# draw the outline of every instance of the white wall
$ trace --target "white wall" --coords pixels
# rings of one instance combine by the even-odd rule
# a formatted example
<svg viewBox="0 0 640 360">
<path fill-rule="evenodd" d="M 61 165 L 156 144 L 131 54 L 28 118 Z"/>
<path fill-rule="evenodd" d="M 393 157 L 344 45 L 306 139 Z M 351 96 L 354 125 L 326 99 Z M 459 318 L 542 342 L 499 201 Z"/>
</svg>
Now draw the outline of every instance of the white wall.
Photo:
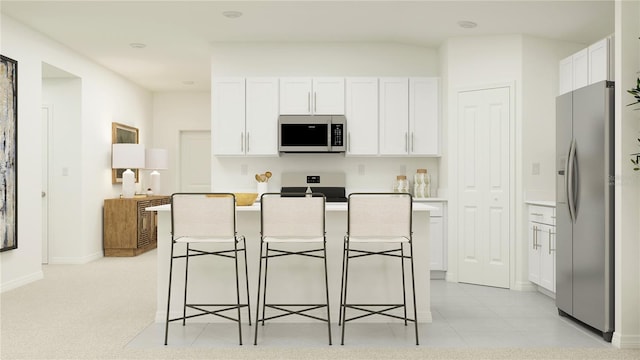
<svg viewBox="0 0 640 360">
<path fill-rule="evenodd" d="M 180 190 L 179 177 L 180 166 L 179 141 L 180 131 L 193 130 L 201 130 L 210 131 L 211 127 L 210 92 L 164 92 L 153 94 L 153 147 L 168 149 L 169 156 L 169 169 L 160 171 L 161 177 L 161 194 L 170 194 Z M 148 171 L 143 171 L 143 181 L 148 181 Z M 204 155 L 209 158 L 209 154 Z"/>
<path fill-rule="evenodd" d="M 612 342 L 615 346 L 625 348 L 640 348 L 640 260 L 640 198 L 640 173 L 632 171 L 632 165 L 629 160 L 629 154 L 638 152 L 637 139 L 640 135 L 640 110 L 625 106 L 635 100 L 625 91 L 635 87 L 640 70 L 640 48 L 638 37 L 640 30 L 640 3 L 636 1 L 615 1 L 615 81 L 616 145 L 615 230 L 615 331 Z"/>
<path fill-rule="evenodd" d="M 214 44 L 212 51 L 212 77 L 249 76 L 432 76 L 439 77 L 439 57 L 436 49 L 396 44 L 374 43 L 333 43 L 289 44 L 273 43 L 261 44 L 251 43 L 247 44 Z M 434 184 L 433 191 L 437 189 L 439 160 L 435 158 L 413 158 L 349 157 L 333 154 L 301 154 L 276 157 L 250 158 L 244 157 L 236 158 L 214 157 L 212 163 L 212 186 L 214 190 L 239 191 L 255 191 L 256 184 L 253 174 L 271 170 L 275 176 L 270 182 L 270 191 L 279 190 L 280 184 L 279 173 L 293 171 L 344 171 L 347 175 L 347 190 L 351 192 L 365 190 L 390 190 L 396 175 L 403 174 L 412 175 L 416 169 L 426 167 L 432 175 Z M 364 166 L 364 174 L 358 174 L 358 166 Z M 249 170 L 245 173 L 240 172 L 243 166 Z"/>
<path fill-rule="evenodd" d="M 18 182 L 18 249 L 0 253 L 1 271 L 1 291 L 9 290 L 42 277 L 41 264 L 42 255 L 41 242 L 42 221 L 41 216 L 42 163 L 41 135 L 41 106 L 43 101 L 42 80 L 42 64 L 47 63 L 77 76 L 81 82 L 81 117 L 78 127 L 80 150 L 79 163 L 66 164 L 69 168 L 68 181 L 80 185 L 74 192 L 67 194 L 73 201 L 68 203 L 76 207 L 79 216 L 72 219 L 65 218 L 66 236 L 69 244 L 73 244 L 75 251 L 69 256 L 59 254 L 68 263 L 81 263 L 102 256 L 102 206 L 104 198 L 117 197 L 121 191 L 120 186 L 111 184 L 110 166 L 111 122 L 125 123 L 139 128 L 143 144 L 150 138 L 151 112 L 151 97 L 150 93 L 75 53 L 69 49 L 30 29 L 2 14 L 0 25 L 2 37 L 2 54 L 18 61 L 18 117 Z M 66 212 L 65 203 L 55 211 Z M 51 170 L 61 174 L 61 168 Z"/>
</svg>

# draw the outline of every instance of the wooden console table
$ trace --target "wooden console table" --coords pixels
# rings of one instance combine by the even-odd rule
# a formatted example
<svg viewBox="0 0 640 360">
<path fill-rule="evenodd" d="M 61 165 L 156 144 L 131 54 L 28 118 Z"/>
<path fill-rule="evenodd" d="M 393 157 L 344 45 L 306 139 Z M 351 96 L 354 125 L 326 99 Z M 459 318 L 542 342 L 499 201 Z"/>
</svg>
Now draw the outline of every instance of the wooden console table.
<svg viewBox="0 0 640 360">
<path fill-rule="evenodd" d="M 145 211 L 146 208 L 170 203 L 170 196 L 147 196 L 145 197 L 106 199 L 104 202 L 103 246 L 104 250 L 104 256 L 135 256 L 157 247 L 157 214 L 153 211 Z"/>
</svg>

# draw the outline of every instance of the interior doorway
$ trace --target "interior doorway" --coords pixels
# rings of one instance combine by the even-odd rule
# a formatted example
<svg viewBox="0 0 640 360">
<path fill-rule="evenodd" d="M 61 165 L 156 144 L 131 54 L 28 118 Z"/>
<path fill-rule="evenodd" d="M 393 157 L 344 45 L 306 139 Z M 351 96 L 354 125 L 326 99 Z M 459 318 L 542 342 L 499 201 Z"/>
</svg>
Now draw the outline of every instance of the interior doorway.
<svg viewBox="0 0 640 360">
<path fill-rule="evenodd" d="M 179 153 L 179 187 L 181 192 L 211 192 L 211 132 L 208 130 L 195 130 L 193 131 L 180 131 L 180 135 L 179 144 L 180 148 Z"/>
<path fill-rule="evenodd" d="M 458 201 L 458 266 L 460 282 L 506 288 L 510 288 L 510 244 L 512 237 L 512 219 L 511 210 L 512 188 L 511 182 L 512 164 L 511 128 L 512 118 L 512 86 L 505 86 L 458 91 L 457 135 L 458 159 L 457 163 L 458 183 L 457 193 Z"/>
</svg>

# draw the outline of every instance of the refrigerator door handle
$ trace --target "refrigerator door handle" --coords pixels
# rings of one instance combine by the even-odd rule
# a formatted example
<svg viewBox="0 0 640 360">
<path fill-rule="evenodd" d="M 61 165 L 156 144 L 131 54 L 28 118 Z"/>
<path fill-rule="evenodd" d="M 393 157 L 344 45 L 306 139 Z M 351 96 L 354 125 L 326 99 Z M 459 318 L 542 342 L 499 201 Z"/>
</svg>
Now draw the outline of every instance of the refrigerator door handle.
<svg viewBox="0 0 640 360">
<path fill-rule="evenodd" d="M 573 223 L 575 223 L 575 206 L 574 201 L 575 197 L 574 190 L 574 178 L 575 150 L 575 139 L 572 139 L 566 164 L 567 174 L 565 177 L 565 190 L 566 194 L 570 218 Z"/>
</svg>

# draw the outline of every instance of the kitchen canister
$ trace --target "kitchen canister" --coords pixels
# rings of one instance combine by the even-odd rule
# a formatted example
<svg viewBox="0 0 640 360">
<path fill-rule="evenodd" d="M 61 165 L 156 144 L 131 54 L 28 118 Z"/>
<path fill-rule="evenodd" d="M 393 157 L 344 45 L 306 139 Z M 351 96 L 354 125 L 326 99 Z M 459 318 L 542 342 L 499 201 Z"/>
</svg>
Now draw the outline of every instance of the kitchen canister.
<svg viewBox="0 0 640 360">
<path fill-rule="evenodd" d="M 414 175 L 414 192 L 413 194 L 415 198 L 426 198 L 430 197 L 430 176 L 427 172 L 427 169 L 417 169 L 417 171 Z"/>
<path fill-rule="evenodd" d="M 405 175 L 398 175 L 395 180 L 393 188 L 393 192 L 404 193 L 408 193 L 409 191 L 409 183 Z"/>
</svg>

